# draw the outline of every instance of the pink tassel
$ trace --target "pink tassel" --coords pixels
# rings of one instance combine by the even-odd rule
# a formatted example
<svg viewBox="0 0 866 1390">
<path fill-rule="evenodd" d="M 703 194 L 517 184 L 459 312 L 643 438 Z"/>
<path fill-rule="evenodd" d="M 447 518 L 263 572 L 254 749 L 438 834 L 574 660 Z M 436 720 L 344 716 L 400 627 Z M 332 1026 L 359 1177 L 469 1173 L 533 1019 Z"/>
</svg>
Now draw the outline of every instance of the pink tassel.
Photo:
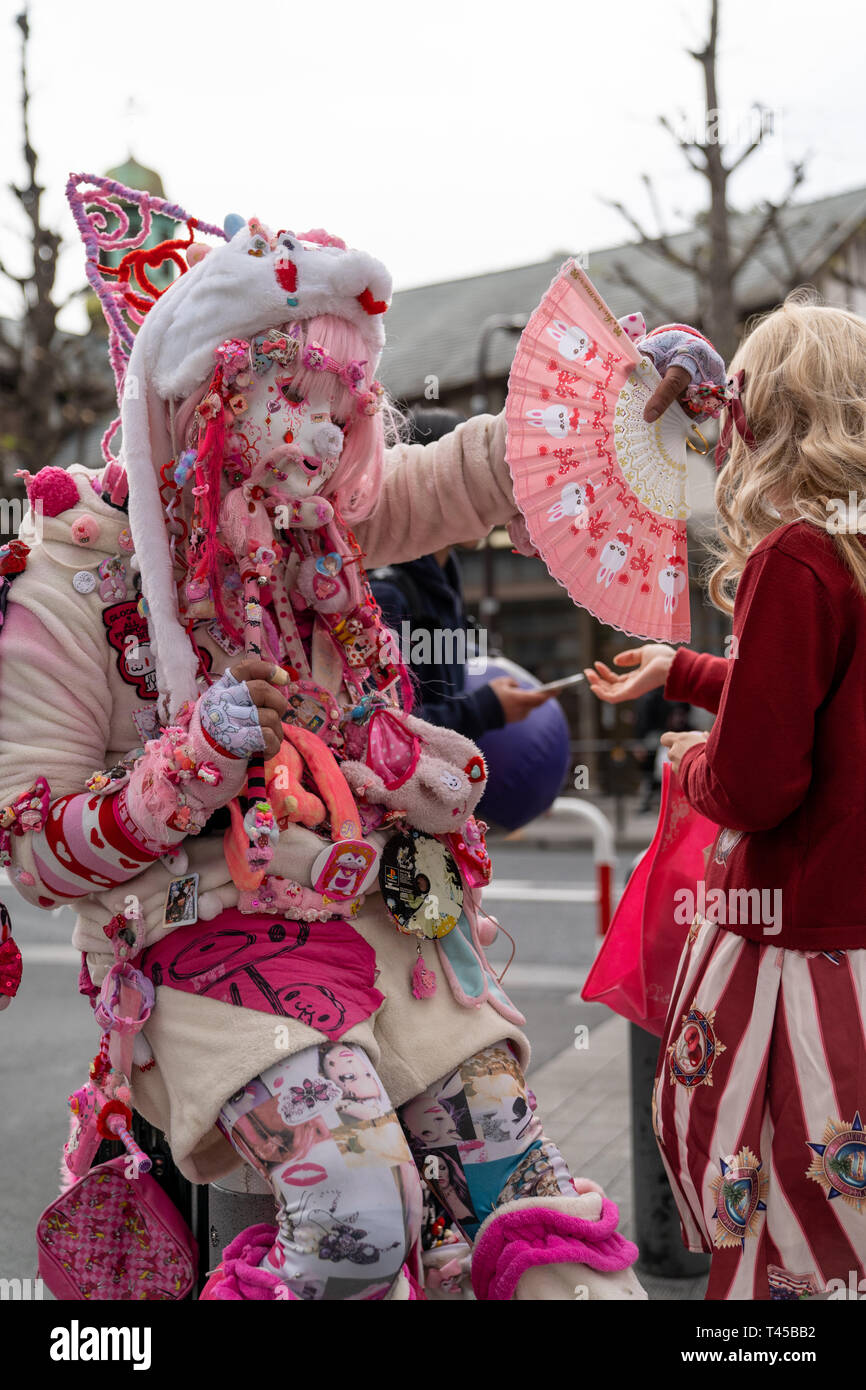
<svg viewBox="0 0 866 1390">
<path fill-rule="evenodd" d="M 436 975 L 434 971 L 427 969 L 419 949 L 419 951 L 412 975 L 412 995 L 417 999 L 427 998 L 435 994 L 437 985 Z"/>
</svg>

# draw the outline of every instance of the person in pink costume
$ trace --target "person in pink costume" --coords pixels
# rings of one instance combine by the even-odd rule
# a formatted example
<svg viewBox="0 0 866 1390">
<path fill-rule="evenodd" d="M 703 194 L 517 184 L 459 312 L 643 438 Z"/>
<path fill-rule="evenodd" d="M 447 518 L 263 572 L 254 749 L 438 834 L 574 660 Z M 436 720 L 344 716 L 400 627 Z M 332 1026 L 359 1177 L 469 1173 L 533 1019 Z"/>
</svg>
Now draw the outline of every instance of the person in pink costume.
<svg viewBox="0 0 866 1390">
<path fill-rule="evenodd" d="M 0 673 L 0 802 L 9 807 L 0 849 L 20 893 L 43 909 L 74 902 L 86 993 L 97 992 L 113 961 L 103 928 L 132 902 L 143 936 L 134 965 L 155 989 L 155 1004 L 136 1040 L 130 1083 L 134 1107 L 166 1132 L 178 1167 L 195 1183 L 219 1178 L 246 1160 L 267 1177 L 277 1200 L 277 1225 L 243 1233 L 227 1249 L 206 1297 L 344 1300 L 422 1297 L 419 1172 L 440 1196 L 459 1191 L 460 1230 L 477 1247 L 470 1274 L 480 1299 L 640 1298 L 633 1246 L 616 1233 L 616 1209 L 589 1180 L 574 1180 L 534 1114 L 523 1076 L 529 1055 L 523 1021 L 484 956 L 492 929 L 479 904 L 490 866 L 474 811 L 487 774 L 470 741 L 411 716 L 411 686 L 365 581 L 365 567 L 412 558 L 516 520 L 501 417 L 476 417 L 433 446 L 386 445 L 392 412 L 375 377 L 392 285 L 383 265 L 318 229 L 300 236 L 234 217 L 220 246 L 184 242 L 184 273 L 151 303 L 121 275 L 108 287 L 99 257 L 111 208 L 104 190 L 83 196 L 70 184 L 92 278 L 106 304 L 121 387 L 122 454 L 103 469 L 46 470 L 27 480 L 32 509 L 20 532 L 27 564 L 9 588 Z M 39 817 L 21 821 L 36 770 L 47 786 Z M 426 1141 L 422 1116 L 432 1106 L 451 1117 L 436 1142 Z M 139 328 L 123 362 L 117 304 Z M 683 387 L 678 367 L 659 395 L 659 410 Z"/>
</svg>

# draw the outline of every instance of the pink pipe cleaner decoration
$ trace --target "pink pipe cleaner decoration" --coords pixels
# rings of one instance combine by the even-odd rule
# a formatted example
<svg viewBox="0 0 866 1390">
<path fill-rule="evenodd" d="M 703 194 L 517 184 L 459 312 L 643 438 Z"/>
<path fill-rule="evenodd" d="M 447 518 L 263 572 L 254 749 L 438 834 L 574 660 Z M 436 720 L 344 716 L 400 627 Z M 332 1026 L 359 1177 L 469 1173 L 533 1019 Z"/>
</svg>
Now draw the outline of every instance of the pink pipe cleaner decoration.
<svg viewBox="0 0 866 1390">
<path fill-rule="evenodd" d="M 71 174 L 66 187 L 66 195 L 85 247 L 85 274 L 98 298 L 109 327 L 109 358 L 114 375 L 119 406 L 122 400 L 127 363 L 136 333 L 129 324 L 140 325 L 147 310 L 157 299 L 145 289 L 136 295 L 138 307 L 124 298 L 130 286 L 107 279 L 100 265 L 100 253 L 135 250 L 142 247 L 151 234 L 153 213 L 164 216 L 179 224 L 186 224 L 208 235 L 227 240 L 222 228 L 193 218 L 181 207 L 143 191 L 131 189 L 111 179 L 87 174 Z M 107 463 L 115 462 L 110 445 L 120 423 L 119 418 L 111 423 L 102 440 L 102 453 Z M 141 226 L 136 235 L 128 235 L 130 228 L 129 216 L 115 197 L 139 209 Z M 117 225 L 111 230 L 110 217 L 115 218 Z"/>
</svg>

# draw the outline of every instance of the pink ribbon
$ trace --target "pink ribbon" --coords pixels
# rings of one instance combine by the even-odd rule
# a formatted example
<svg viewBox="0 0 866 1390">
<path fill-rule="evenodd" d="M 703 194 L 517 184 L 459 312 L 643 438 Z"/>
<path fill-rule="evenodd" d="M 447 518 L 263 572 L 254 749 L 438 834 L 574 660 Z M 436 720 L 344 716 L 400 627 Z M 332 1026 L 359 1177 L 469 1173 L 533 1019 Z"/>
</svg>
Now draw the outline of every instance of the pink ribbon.
<svg viewBox="0 0 866 1390">
<path fill-rule="evenodd" d="M 724 420 L 716 448 L 714 457 L 717 470 L 722 467 L 729 449 L 734 428 L 750 449 L 756 448 L 756 441 L 747 421 L 741 399 L 741 395 L 744 388 L 745 372 L 741 368 L 732 379 L 733 384 L 729 391 Z"/>
</svg>

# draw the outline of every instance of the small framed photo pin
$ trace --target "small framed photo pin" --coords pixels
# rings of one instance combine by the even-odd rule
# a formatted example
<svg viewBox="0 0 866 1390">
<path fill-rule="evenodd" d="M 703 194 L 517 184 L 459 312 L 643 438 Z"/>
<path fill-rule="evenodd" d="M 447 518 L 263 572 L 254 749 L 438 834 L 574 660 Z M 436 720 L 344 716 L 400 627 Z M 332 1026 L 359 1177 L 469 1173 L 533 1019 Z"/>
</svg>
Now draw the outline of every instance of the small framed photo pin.
<svg viewBox="0 0 866 1390">
<path fill-rule="evenodd" d="M 164 915 L 166 925 L 177 926 L 194 924 L 198 918 L 198 892 L 199 874 L 191 874 L 171 881 L 168 887 Z"/>
</svg>

